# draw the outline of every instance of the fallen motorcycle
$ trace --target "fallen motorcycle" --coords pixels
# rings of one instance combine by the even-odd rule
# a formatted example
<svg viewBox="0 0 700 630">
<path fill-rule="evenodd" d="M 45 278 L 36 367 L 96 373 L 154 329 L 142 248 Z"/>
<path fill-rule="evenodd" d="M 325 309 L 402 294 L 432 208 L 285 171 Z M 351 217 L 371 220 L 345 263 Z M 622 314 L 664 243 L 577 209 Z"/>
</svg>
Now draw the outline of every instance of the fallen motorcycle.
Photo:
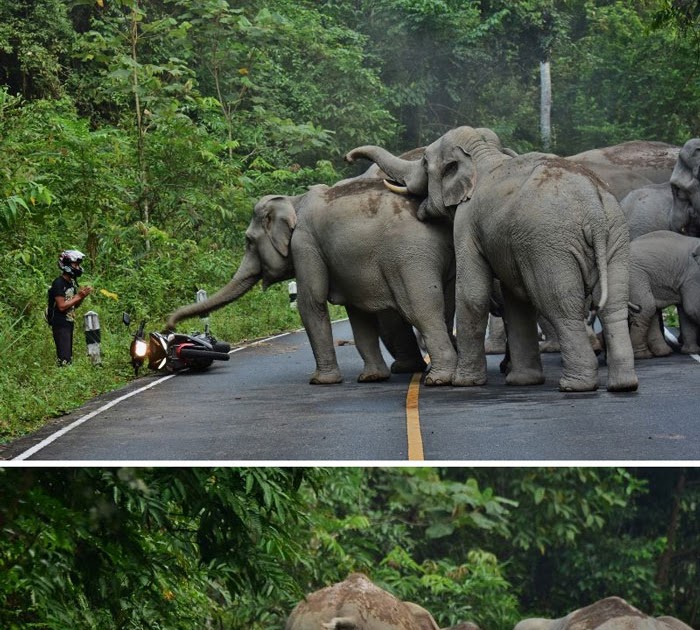
<svg viewBox="0 0 700 630">
<path fill-rule="evenodd" d="M 131 362 L 136 376 L 147 358 L 149 369 L 156 371 L 175 372 L 187 369 L 198 371 L 206 370 L 216 360 L 226 361 L 230 359 L 230 344 L 219 341 L 206 328 L 204 332 L 191 334 L 151 332 L 147 342 L 144 331 L 145 324 L 142 320 L 133 336 L 130 348 Z M 125 312 L 122 319 L 126 325 L 130 325 L 130 316 Z"/>
</svg>

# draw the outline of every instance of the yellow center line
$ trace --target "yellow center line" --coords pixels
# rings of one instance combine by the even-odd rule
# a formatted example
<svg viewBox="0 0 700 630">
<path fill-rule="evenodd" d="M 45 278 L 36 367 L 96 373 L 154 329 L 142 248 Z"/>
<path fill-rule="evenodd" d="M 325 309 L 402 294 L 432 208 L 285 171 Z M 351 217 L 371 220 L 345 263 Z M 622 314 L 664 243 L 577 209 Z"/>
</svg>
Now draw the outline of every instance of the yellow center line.
<svg viewBox="0 0 700 630">
<path fill-rule="evenodd" d="M 423 445 L 420 427 L 420 421 L 418 407 L 418 402 L 420 382 L 422 375 L 421 373 L 414 373 L 409 384 L 406 400 L 406 418 L 408 445 L 408 461 L 424 461 Z"/>
</svg>

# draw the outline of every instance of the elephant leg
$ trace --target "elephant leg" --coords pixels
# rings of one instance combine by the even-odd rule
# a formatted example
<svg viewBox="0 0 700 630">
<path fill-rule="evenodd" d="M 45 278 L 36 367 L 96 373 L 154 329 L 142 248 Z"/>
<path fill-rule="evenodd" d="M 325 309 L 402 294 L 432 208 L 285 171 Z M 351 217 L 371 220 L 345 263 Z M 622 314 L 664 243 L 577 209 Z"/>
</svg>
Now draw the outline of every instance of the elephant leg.
<svg viewBox="0 0 700 630">
<path fill-rule="evenodd" d="M 654 334 L 652 328 L 658 333 L 657 338 L 660 334 L 662 323 L 659 316 L 647 274 L 635 268 L 631 268 L 629 276 L 629 283 L 630 289 L 629 302 L 636 305 L 636 309 L 629 311 L 629 334 L 633 350 L 634 359 L 651 359 L 654 355 L 649 346 L 649 337 Z"/>
<path fill-rule="evenodd" d="M 638 381 L 634 367 L 634 354 L 628 324 L 628 313 L 627 302 L 615 310 L 611 309 L 609 304 L 600 314 L 607 351 L 608 374 L 607 391 L 636 391 L 638 387 Z"/>
<path fill-rule="evenodd" d="M 485 350 L 486 354 L 504 354 L 506 347 L 506 336 L 505 327 L 503 322 L 503 318 L 490 314 L 489 317 L 487 330 L 487 334 L 485 342 Z"/>
<path fill-rule="evenodd" d="M 430 366 L 424 381 L 425 385 L 432 386 L 451 385 L 457 360 L 457 355 L 448 330 L 440 320 L 434 321 L 432 320 L 426 324 L 418 320 L 417 325 L 423 336 L 430 359 Z"/>
<path fill-rule="evenodd" d="M 412 277 L 407 279 L 405 289 L 397 293 L 401 296 L 396 300 L 404 309 L 404 315 L 418 330 L 423 340 L 429 357 L 430 365 L 424 380 L 426 386 L 451 385 L 457 359 L 457 355 L 447 322 L 453 319 L 451 305 L 445 301 L 440 278 L 435 278 L 431 281 L 421 281 L 418 285 Z"/>
<path fill-rule="evenodd" d="M 295 254 L 296 259 L 301 260 L 303 258 L 306 264 L 296 266 L 297 282 L 298 287 L 297 302 L 299 313 L 308 336 L 317 367 L 308 381 L 312 384 L 334 384 L 342 382 L 342 376 L 337 361 L 333 339 L 332 330 L 326 299 L 328 292 L 328 277 L 325 265 L 315 251 L 311 251 L 304 249 L 303 255 Z"/>
<path fill-rule="evenodd" d="M 649 346 L 649 338 L 655 331 L 658 337 L 660 333 L 657 323 L 657 312 L 653 297 L 649 292 L 642 300 L 634 300 L 639 308 L 639 312 L 629 314 L 629 334 L 633 350 L 634 358 L 638 360 L 652 358 L 654 355 Z"/>
<path fill-rule="evenodd" d="M 663 319 L 661 317 L 661 311 L 657 311 L 649 323 L 649 331 L 647 337 L 647 346 L 652 355 L 657 357 L 670 355 L 673 351 L 666 341 L 664 335 Z M 660 319 L 660 325 L 657 325 L 657 313 Z"/>
<path fill-rule="evenodd" d="M 391 373 L 408 373 L 423 372 L 426 366 L 412 325 L 408 322 L 398 313 L 392 310 L 387 310 L 377 314 L 380 338 L 395 360 L 391 366 Z"/>
<path fill-rule="evenodd" d="M 549 353 L 560 352 L 560 346 L 555 328 L 546 317 L 540 316 L 538 319 L 538 323 L 542 332 L 544 337 L 544 341 L 540 342 L 540 352 Z"/>
<path fill-rule="evenodd" d="M 364 362 L 364 368 L 358 378 L 358 382 L 374 382 L 387 380 L 391 373 L 382 355 L 379 344 L 379 336 L 377 318 L 376 314 L 363 311 L 347 304 L 346 308 L 354 336 L 356 347 Z"/>
<path fill-rule="evenodd" d="M 508 344 L 510 356 L 509 368 L 506 377 L 506 384 L 522 386 L 543 384 L 545 379 L 540 355 L 537 325 L 537 312 L 532 304 L 520 299 L 504 286 L 502 286 L 504 301 L 504 311 L 508 334 Z"/>
<path fill-rule="evenodd" d="M 456 386 L 483 386 L 487 381 L 486 358 L 484 344 L 485 334 L 488 321 L 493 275 L 490 267 L 486 261 L 476 253 L 477 249 L 472 245 L 463 245 L 457 249 L 456 320 L 458 355 L 457 366 L 452 384 Z"/>
<path fill-rule="evenodd" d="M 566 392 L 595 391 L 598 386 L 598 364 L 596 355 L 591 345 L 585 322 L 582 317 L 576 315 L 572 316 L 552 318 L 561 345 L 562 375 L 559 382 L 559 390 Z"/>
<path fill-rule="evenodd" d="M 685 354 L 700 354 L 700 319 L 694 320 L 690 315 L 688 311 L 693 312 L 692 308 L 687 310 L 679 304 L 677 308 L 679 317 L 680 333 L 682 343 L 681 352 Z M 696 313 L 700 307 L 697 304 L 695 306 Z"/>
</svg>

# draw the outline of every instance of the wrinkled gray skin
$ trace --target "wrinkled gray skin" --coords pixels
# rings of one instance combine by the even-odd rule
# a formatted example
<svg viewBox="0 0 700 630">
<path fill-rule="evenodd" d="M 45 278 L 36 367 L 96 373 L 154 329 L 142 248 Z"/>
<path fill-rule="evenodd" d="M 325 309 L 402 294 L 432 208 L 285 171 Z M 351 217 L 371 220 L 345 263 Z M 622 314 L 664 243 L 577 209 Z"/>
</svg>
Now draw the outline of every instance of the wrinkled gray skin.
<svg viewBox="0 0 700 630">
<path fill-rule="evenodd" d="M 700 213 L 694 209 L 689 200 L 681 193 L 675 189 L 670 182 L 655 184 L 631 191 L 620 203 L 628 223 L 630 239 L 633 240 L 644 234 L 659 230 L 668 230 L 693 236 L 700 236 Z"/>
<path fill-rule="evenodd" d="M 426 610 L 415 604 L 403 602 L 374 584 L 363 574 L 356 573 L 350 575 L 343 581 L 310 594 L 294 608 L 285 625 L 285 630 L 438 630 L 438 626 Z"/>
<path fill-rule="evenodd" d="M 170 314 L 167 325 L 171 329 L 182 319 L 204 314 L 233 302 L 262 279 L 264 287 L 296 276 L 298 309 L 316 359 L 316 369 L 309 380 L 313 384 L 341 383 L 342 377 L 337 362 L 327 303 L 346 305 L 357 348 L 366 364 L 358 380 L 362 382 L 384 380 L 390 375 L 378 343 L 377 316 L 391 327 L 399 328 L 402 318 L 418 329 L 424 338 L 431 358 L 431 368 L 426 376 L 426 385 L 448 384 L 454 369 L 456 353 L 445 321 L 452 322 L 454 310 L 454 263 L 451 232 L 449 224 L 423 224 L 415 218 L 419 203 L 414 199 L 400 197 L 386 190 L 380 179 L 358 178 L 332 187 L 320 185 L 299 196 L 266 196 L 258 202 L 246 234 L 246 251 L 238 270 L 230 282 L 206 301 L 183 307 Z M 425 365 L 409 325 L 405 337 L 413 337 L 414 359 L 397 362 L 393 371 L 422 371 Z"/>
<path fill-rule="evenodd" d="M 680 151 L 679 147 L 665 143 L 648 141 L 632 141 L 612 146 L 590 150 L 565 158 L 583 165 L 593 171 L 608 187 L 618 201 L 622 199 L 632 190 L 656 183 L 668 182 Z"/>
<path fill-rule="evenodd" d="M 700 236 L 700 138 L 694 138 L 687 141 L 680 151 L 669 180 L 655 185 L 647 186 L 632 191 L 620 202 L 630 227 L 630 238 L 634 239 L 643 234 L 658 230 L 669 230 L 693 236 Z"/>
<path fill-rule="evenodd" d="M 516 385 L 542 384 L 544 379 L 538 344 L 536 317 L 538 312 L 553 325 L 560 340 L 563 368 L 559 386 L 562 391 L 588 391 L 597 389 L 597 358 L 589 343 L 584 322 L 591 295 L 598 305 L 608 348 L 608 391 L 635 391 L 638 385 L 627 323 L 629 280 L 629 242 L 626 224 L 618 202 L 590 172 L 566 159 L 535 153 L 509 158 L 498 149 L 498 138 L 492 130 L 461 127 L 448 132 L 428 147 L 421 163 L 401 160 L 380 147 L 364 146 L 351 151 L 345 159 L 367 158 L 378 164 L 393 180 L 405 184 L 409 192 L 424 198 L 417 215 L 420 219 L 453 217 L 457 276 L 457 337 L 459 356 L 453 384 L 459 386 L 483 385 L 486 381 L 484 341 L 493 277 L 499 278 L 503 292 L 512 366 L 505 382 Z"/>
<path fill-rule="evenodd" d="M 565 617 L 557 619 L 533 618 L 520 621 L 513 630 L 692 630 L 692 628 L 676 618 L 665 616 L 656 618 L 648 616 L 618 597 L 608 597 L 583 608 L 574 611 Z"/>
<path fill-rule="evenodd" d="M 630 141 L 621 144 L 589 150 L 581 153 L 566 157 L 566 159 L 584 165 L 596 174 L 619 201 L 633 191 L 642 187 L 664 182 L 667 187 L 681 147 L 659 142 L 647 141 Z M 502 326 L 492 317 L 489 321 L 489 325 L 497 334 L 489 334 L 487 341 L 487 353 L 503 353 L 505 349 L 505 333 Z M 540 345 L 540 352 L 560 352 L 560 346 L 554 329 L 544 320 L 538 322 L 545 338 Z M 589 336 L 596 352 L 600 351 L 600 344 L 590 329 Z M 652 229 L 666 229 L 656 227 Z"/>
<path fill-rule="evenodd" d="M 642 236 L 631 242 L 630 277 L 630 302 L 640 307 L 640 313 L 630 312 L 630 332 L 635 358 L 642 359 L 667 355 L 672 352 L 656 322 L 656 310 L 673 305 L 683 306 L 679 310 L 682 343 L 681 352 L 689 354 L 700 353 L 700 327 L 700 239 L 666 231 L 657 231 Z"/>
<path fill-rule="evenodd" d="M 700 213 L 700 138 L 694 138 L 687 141 L 682 148 L 679 154 L 678 159 L 674 167 L 670 180 L 671 185 L 683 192 L 693 207 L 696 213 Z"/>
</svg>

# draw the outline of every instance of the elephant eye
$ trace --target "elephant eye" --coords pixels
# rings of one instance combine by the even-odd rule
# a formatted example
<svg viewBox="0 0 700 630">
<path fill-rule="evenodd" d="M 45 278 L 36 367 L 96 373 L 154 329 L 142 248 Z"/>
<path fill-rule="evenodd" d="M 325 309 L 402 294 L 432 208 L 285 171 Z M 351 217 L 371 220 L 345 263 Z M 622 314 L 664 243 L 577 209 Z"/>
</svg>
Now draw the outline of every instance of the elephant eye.
<svg viewBox="0 0 700 630">
<path fill-rule="evenodd" d="M 457 173 L 458 167 L 458 163 L 453 161 L 448 164 L 447 165 L 444 170 L 443 177 L 449 177 L 453 176 Z"/>
</svg>

